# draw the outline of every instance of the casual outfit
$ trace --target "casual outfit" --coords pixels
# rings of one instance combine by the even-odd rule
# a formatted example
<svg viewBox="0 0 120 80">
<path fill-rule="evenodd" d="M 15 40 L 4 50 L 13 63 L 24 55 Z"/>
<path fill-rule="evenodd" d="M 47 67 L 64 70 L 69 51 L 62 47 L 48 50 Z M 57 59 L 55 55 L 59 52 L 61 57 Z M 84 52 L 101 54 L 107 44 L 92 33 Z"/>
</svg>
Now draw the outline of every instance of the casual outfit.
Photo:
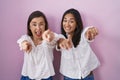
<svg viewBox="0 0 120 80">
<path fill-rule="evenodd" d="M 100 63 L 97 58 L 95 54 L 92 50 L 89 44 L 89 42 L 92 42 L 88 40 L 87 40 L 85 36 L 85 33 L 89 27 L 86 27 L 88 28 L 84 28 L 86 29 L 82 32 L 80 41 L 77 47 L 75 48 L 76 47 L 72 47 L 72 48 L 68 50 L 64 49 L 59 49 L 61 52 L 61 60 L 60 69 L 60 73 L 64 75 L 64 80 L 87 80 L 89 79 L 85 79 L 88 77 L 92 78 L 90 79 L 89 80 L 94 80 L 93 75 L 90 75 L 91 71 L 92 71 L 100 65 Z M 88 76 L 89 75 L 91 76 Z"/>
<path fill-rule="evenodd" d="M 30 36 L 26 35 L 23 35 L 17 42 L 19 45 L 21 49 L 21 43 L 25 40 L 26 40 L 32 44 L 32 51 L 31 49 L 30 53 L 26 53 L 25 51 L 24 56 L 24 61 L 22 71 L 22 75 L 21 80 L 52 80 L 51 76 L 55 75 L 53 64 L 53 50 L 55 46 L 56 42 L 59 38 L 58 39 L 57 34 L 55 34 L 55 39 L 52 41 L 50 43 L 44 40 L 43 39 L 42 43 L 36 46 L 34 44 Z"/>
</svg>

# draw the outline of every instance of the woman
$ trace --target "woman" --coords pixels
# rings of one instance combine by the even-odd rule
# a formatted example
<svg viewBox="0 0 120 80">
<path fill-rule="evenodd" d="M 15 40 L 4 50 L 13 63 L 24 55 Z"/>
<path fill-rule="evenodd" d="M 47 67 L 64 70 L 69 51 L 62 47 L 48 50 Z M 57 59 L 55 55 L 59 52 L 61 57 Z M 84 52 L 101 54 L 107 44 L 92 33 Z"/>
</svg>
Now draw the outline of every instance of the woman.
<svg viewBox="0 0 120 80">
<path fill-rule="evenodd" d="M 86 27 L 88 28 L 83 29 L 83 25 L 82 20 L 80 14 L 77 10 L 72 8 L 72 9 L 67 10 L 63 15 L 61 23 L 61 31 L 64 36 L 66 39 L 67 40 L 60 39 L 58 43 L 60 49 L 62 54 L 61 55 L 61 60 L 60 71 L 62 75 L 63 73 L 64 79 L 65 80 L 94 80 L 93 71 L 93 70 L 97 68 L 100 64 L 96 56 L 92 50 L 89 44 L 90 41 L 91 43 L 91 40 L 95 38 L 95 37 L 98 33 L 97 29 L 93 27 L 92 28 Z"/>
<path fill-rule="evenodd" d="M 35 11 L 31 13 L 28 19 L 27 26 L 27 35 L 23 35 L 17 42 L 19 45 L 21 49 L 22 50 L 23 50 L 25 54 L 24 55 L 24 61 L 22 71 L 22 75 L 21 80 L 52 80 L 52 76 L 55 75 L 54 69 L 53 66 L 53 49 L 55 46 L 55 44 L 58 38 L 57 39 L 57 34 L 56 34 L 49 30 L 47 30 L 48 28 L 48 24 L 47 20 L 45 16 L 42 12 L 38 11 Z"/>
</svg>

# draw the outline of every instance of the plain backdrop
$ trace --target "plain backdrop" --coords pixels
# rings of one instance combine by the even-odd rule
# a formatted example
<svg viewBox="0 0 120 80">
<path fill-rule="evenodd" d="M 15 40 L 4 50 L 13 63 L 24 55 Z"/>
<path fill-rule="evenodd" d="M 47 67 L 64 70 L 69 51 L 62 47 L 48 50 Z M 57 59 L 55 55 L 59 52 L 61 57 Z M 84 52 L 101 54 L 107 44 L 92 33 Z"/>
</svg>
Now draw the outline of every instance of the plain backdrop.
<svg viewBox="0 0 120 80">
<path fill-rule="evenodd" d="M 48 20 L 50 29 L 57 33 L 60 33 L 60 24 L 62 16 L 65 11 L 70 8 L 74 8 L 78 10 L 81 14 L 83 20 L 84 26 L 85 27 L 93 25 L 99 29 L 99 35 L 98 35 L 93 43 L 91 43 L 91 46 L 96 54 L 101 63 L 101 66 L 94 71 L 95 75 L 95 80 L 119 80 L 120 74 L 120 23 L 120 0 L 0 0 L 0 80 L 20 80 L 22 66 L 23 60 L 23 53 L 19 48 L 18 44 L 16 42 L 18 38 L 20 38 L 21 35 L 26 34 L 26 25 L 29 14 L 35 10 L 39 10 L 43 12 L 46 16 Z M 54 65 L 56 73 L 55 77 L 54 75 L 54 80 L 62 80 L 62 76 L 59 72 L 60 58 L 60 52 L 54 51 L 54 57 L 55 57 L 54 61 Z"/>
</svg>

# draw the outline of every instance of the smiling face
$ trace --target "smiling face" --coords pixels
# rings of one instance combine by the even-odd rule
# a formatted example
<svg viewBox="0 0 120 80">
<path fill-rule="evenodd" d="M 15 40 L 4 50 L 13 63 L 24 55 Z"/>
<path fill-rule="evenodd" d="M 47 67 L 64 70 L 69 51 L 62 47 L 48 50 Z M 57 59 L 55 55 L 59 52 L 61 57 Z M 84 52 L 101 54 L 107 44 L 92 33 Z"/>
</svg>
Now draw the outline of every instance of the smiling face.
<svg viewBox="0 0 120 80">
<path fill-rule="evenodd" d="M 83 25 L 81 16 L 78 10 L 77 10 L 73 8 L 69 8 L 71 9 L 66 10 L 63 15 L 62 17 L 61 24 L 61 33 L 67 38 L 70 33 L 71 39 L 72 37 L 72 41 L 73 43 L 75 48 L 79 43 L 81 38 L 81 34 L 83 30 Z"/>
<path fill-rule="evenodd" d="M 63 28 L 67 35 L 68 34 L 73 35 L 76 28 L 76 24 L 77 25 L 74 17 L 73 14 L 69 13 L 65 15 L 62 23 L 63 27 Z"/>
<path fill-rule="evenodd" d="M 45 30 L 45 21 L 43 17 L 35 17 L 37 18 L 33 18 L 30 23 L 30 29 L 32 33 L 34 39 L 42 39 L 42 34 Z"/>
</svg>

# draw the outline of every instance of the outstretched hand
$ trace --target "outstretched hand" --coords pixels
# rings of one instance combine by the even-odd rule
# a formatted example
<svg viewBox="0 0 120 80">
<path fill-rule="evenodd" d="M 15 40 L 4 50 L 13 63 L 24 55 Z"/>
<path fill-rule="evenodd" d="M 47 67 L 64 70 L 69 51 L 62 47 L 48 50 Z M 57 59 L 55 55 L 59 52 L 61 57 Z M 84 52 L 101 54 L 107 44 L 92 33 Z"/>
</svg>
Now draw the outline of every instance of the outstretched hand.
<svg viewBox="0 0 120 80">
<path fill-rule="evenodd" d="M 67 39 L 65 39 L 61 38 L 58 43 L 58 44 L 61 49 L 68 49 L 72 48 L 73 44 L 71 38 L 71 36 L 69 34 Z"/>
<path fill-rule="evenodd" d="M 88 40 L 92 40 L 95 39 L 95 38 L 98 34 L 98 29 L 94 27 L 90 27 L 92 28 L 88 28 L 88 29 L 85 34 L 85 35 Z"/>
<path fill-rule="evenodd" d="M 29 42 L 25 40 L 25 41 L 22 42 L 21 46 L 23 51 L 29 53 L 32 49 L 32 45 L 29 43 L 31 42 Z"/>
<path fill-rule="evenodd" d="M 43 40 L 47 40 L 45 41 L 50 42 L 54 39 L 55 36 L 54 33 L 50 30 L 49 29 L 45 31 L 42 35 Z"/>
</svg>

